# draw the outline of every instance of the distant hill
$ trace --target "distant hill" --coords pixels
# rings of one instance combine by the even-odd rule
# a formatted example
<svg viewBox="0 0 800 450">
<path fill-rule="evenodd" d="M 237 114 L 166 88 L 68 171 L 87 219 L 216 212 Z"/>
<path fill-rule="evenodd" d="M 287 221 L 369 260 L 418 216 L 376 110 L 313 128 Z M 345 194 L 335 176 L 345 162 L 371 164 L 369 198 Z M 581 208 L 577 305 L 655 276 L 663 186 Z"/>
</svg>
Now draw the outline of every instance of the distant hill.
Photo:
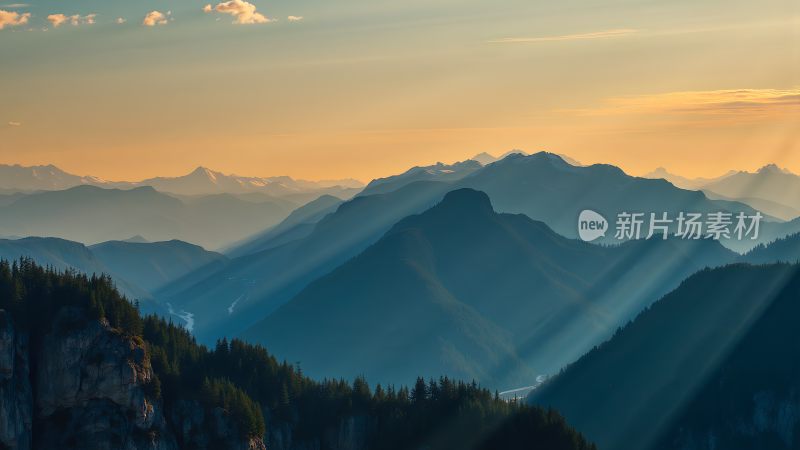
<svg viewBox="0 0 800 450">
<path fill-rule="evenodd" d="M 733 198 L 724 196 L 708 190 L 703 190 L 708 198 L 715 200 L 737 201 L 752 207 L 764 213 L 782 220 L 790 221 L 796 218 L 800 217 L 800 210 L 791 207 L 771 200 L 753 197 L 747 197 Z"/>
<path fill-rule="evenodd" d="M 793 265 L 752 266 L 734 265 L 714 270 L 705 270 L 690 278 L 622 329 L 609 341 L 593 350 L 531 394 L 530 402 L 557 408 L 579 429 L 605 449 L 756 449 L 797 449 L 798 411 L 800 386 L 800 337 L 796 323 L 800 310 L 797 294 L 800 290 L 800 267 Z"/>
<path fill-rule="evenodd" d="M 363 196 L 373 194 L 385 193 L 392 191 L 416 181 L 432 181 L 451 182 L 459 180 L 480 169 L 482 166 L 478 161 L 468 160 L 449 165 L 440 162 L 435 165 L 422 167 L 415 167 L 410 169 L 402 174 L 383 178 L 376 179 L 370 182 L 359 195 Z"/>
<path fill-rule="evenodd" d="M 289 302 L 245 334 L 245 339 L 269 346 L 278 356 L 302 361 L 308 373 L 348 377 L 364 374 L 371 380 L 394 383 L 414 372 L 432 376 L 437 373 L 476 379 L 496 387 L 516 386 L 536 379 L 534 375 L 553 372 L 611 334 L 620 325 L 696 270 L 732 261 L 734 254 L 712 241 L 637 241 L 617 247 L 603 247 L 563 238 L 541 223 L 520 215 L 496 214 L 485 193 L 463 189 L 449 192 L 440 204 L 421 214 L 403 219 L 366 251 L 310 285 Z"/>
<path fill-rule="evenodd" d="M 659 168 L 643 177 L 648 178 L 662 178 L 681 188 L 695 190 L 702 190 L 709 198 L 723 200 L 741 202 L 774 217 L 785 220 L 791 220 L 800 216 L 800 177 L 785 169 L 781 169 L 772 164 L 764 167 L 753 173 L 741 171 L 731 171 L 717 178 L 698 178 L 692 179 L 673 174 L 663 168 Z"/>
<path fill-rule="evenodd" d="M 55 238 L 45 238 L 30 237 L 14 240 L 0 240 L 0 259 L 8 261 L 15 261 L 22 257 L 30 258 L 39 265 L 52 267 L 58 270 L 72 269 L 87 274 L 111 274 L 110 269 L 100 259 L 81 243 Z M 115 282 L 120 291 L 130 298 L 142 299 L 151 297 L 150 292 L 120 277 L 115 277 Z"/>
<path fill-rule="evenodd" d="M 206 267 L 220 269 L 228 259 L 219 254 L 207 251 L 198 246 L 179 241 L 144 243 L 133 243 L 118 241 L 107 242 L 88 247 L 80 243 L 57 238 L 28 237 L 15 240 L 0 240 L 0 258 L 11 262 L 25 256 L 38 264 L 52 267 L 58 270 L 72 269 L 89 275 L 105 273 L 112 276 L 121 291 L 131 299 L 152 299 L 154 292 L 163 285 L 173 281 L 188 273 Z"/>
<path fill-rule="evenodd" d="M 220 254 L 207 251 L 199 246 L 176 240 L 161 242 L 146 243 L 117 241 L 110 241 L 90 246 L 89 250 L 107 267 L 110 272 L 150 292 L 154 292 L 166 284 L 183 276 L 190 272 L 203 268 L 222 268 L 227 262 L 227 258 Z"/>
<path fill-rule="evenodd" d="M 741 257 L 742 261 L 754 264 L 764 264 L 778 262 L 782 262 L 793 263 L 800 262 L 800 234 L 794 234 L 765 245 L 761 245 L 752 250 Z"/>
<path fill-rule="evenodd" d="M 687 178 L 670 172 L 662 166 L 653 171 L 644 175 L 643 178 L 660 179 L 664 179 L 679 188 L 691 190 L 699 190 L 704 186 L 716 181 L 718 181 L 737 173 L 738 172 L 732 170 L 718 177 L 712 178 Z"/>
<path fill-rule="evenodd" d="M 152 241 L 179 239 L 199 244 L 209 248 L 218 248 L 280 222 L 299 205 L 288 200 L 275 198 L 257 203 L 243 200 L 228 194 L 199 197 L 185 202 L 146 186 L 129 190 L 107 189 L 85 185 L 61 191 L 45 191 L 23 196 L 11 203 L 0 207 L 0 235 L 53 236 L 90 244 L 108 240 L 120 240 L 138 235 Z"/>
<path fill-rule="evenodd" d="M 761 168 L 756 173 L 739 172 L 723 179 L 709 183 L 703 186 L 703 190 L 727 197 L 737 199 L 742 198 L 761 199 L 783 205 L 796 211 L 800 211 L 800 176 L 772 164 Z"/>
<path fill-rule="evenodd" d="M 324 195 L 292 211 L 287 218 L 277 225 L 234 244 L 224 252 L 230 257 L 236 257 L 259 252 L 305 237 L 313 231 L 314 225 L 326 215 L 334 211 L 343 202 L 339 198 L 328 195 Z"/>
</svg>

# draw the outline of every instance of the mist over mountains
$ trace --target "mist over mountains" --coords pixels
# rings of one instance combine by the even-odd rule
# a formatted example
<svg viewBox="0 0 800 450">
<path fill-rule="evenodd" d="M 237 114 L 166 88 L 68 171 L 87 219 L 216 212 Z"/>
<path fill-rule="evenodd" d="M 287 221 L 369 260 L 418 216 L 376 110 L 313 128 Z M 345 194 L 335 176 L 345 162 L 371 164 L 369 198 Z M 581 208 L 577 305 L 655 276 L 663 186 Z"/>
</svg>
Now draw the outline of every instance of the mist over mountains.
<svg viewBox="0 0 800 450">
<path fill-rule="evenodd" d="M 254 178 L 230 176 L 200 168 L 185 176 L 118 184 L 67 174 L 54 167 L 0 166 L 11 181 L 0 183 L 0 237 L 0 259 L 28 258 L 56 269 L 109 275 L 115 285 L 145 313 L 154 313 L 186 327 L 185 334 L 153 335 L 159 343 L 178 337 L 191 354 L 198 342 L 213 346 L 220 357 L 243 351 L 243 343 L 217 340 L 236 337 L 269 349 L 246 347 L 274 370 L 296 370 L 278 360 L 298 362 L 305 377 L 355 380 L 353 390 L 365 400 L 366 382 L 397 386 L 423 376 L 411 392 L 400 391 L 395 398 L 434 399 L 451 384 L 444 376 L 476 382 L 496 390 L 535 387 L 529 401 L 564 412 L 569 422 L 608 449 L 733 448 L 793 448 L 799 420 L 794 346 L 780 343 L 798 340 L 791 319 L 796 316 L 797 264 L 800 259 L 800 218 L 792 218 L 795 175 L 769 165 L 754 174 L 739 171 L 714 180 L 680 179 L 663 170 L 651 174 L 658 179 L 635 177 L 607 164 L 584 165 L 553 153 L 511 152 L 499 158 L 484 153 L 464 162 L 418 167 L 362 185 L 348 182 L 304 182 L 284 177 Z M 612 234 L 590 244 L 577 239 L 578 214 L 588 208 L 613 221 L 619 212 L 764 214 L 758 240 L 615 239 Z M 271 386 L 272 410 L 291 423 L 292 386 Z M 374 391 L 376 405 L 388 399 L 386 391 Z M 171 374 L 170 391 L 182 384 Z M 155 365 L 164 364 L 162 355 L 154 355 Z M 20 275 L 9 267 L 8 279 Z"/>
<path fill-rule="evenodd" d="M 514 386 L 535 379 L 535 375 L 554 372 L 611 334 L 618 326 L 698 269 L 733 261 L 734 254 L 713 241 L 633 241 L 618 247 L 603 247 L 564 238 L 547 227 L 524 216 L 494 213 L 488 195 L 467 188 L 449 192 L 439 204 L 419 215 L 407 217 L 391 228 L 379 241 L 352 260 L 314 282 L 270 316 L 243 335 L 247 340 L 264 344 L 280 356 L 298 358 L 308 373 L 350 377 L 361 374 L 380 382 L 395 383 L 416 373 L 428 376 L 443 372 L 461 378 L 475 378 L 494 387 Z M 403 362 L 414 359 L 413 368 Z"/>
<path fill-rule="evenodd" d="M 354 257 L 381 238 L 391 227 L 409 215 L 418 214 L 438 203 L 447 192 L 464 187 L 485 192 L 498 212 L 522 214 L 544 223 L 560 235 L 571 238 L 577 236 L 577 216 L 582 209 L 589 208 L 613 217 L 620 211 L 647 211 L 653 209 L 675 213 L 679 211 L 708 212 L 724 211 L 754 213 L 753 209 L 740 203 L 710 200 L 700 192 L 679 189 L 665 181 L 631 177 L 616 167 L 604 165 L 572 166 L 555 154 L 539 153 L 529 156 L 512 154 L 502 160 L 476 170 L 450 172 L 439 164 L 422 181 L 417 178 L 418 169 L 379 183 L 383 192 L 371 195 L 367 192 L 339 205 L 315 223 L 283 228 L 296 230 L 272 243 L 261 240 L 251 252 L 246 245 L 237 247 L 237 255 L 226 268 L 215 274 L 201 273 L 193 281 L 191 275 L 163 292 L 168 302 L 194 314 L 199 339 L 211 339 L 219 335 L 237 335 L 287 302 L 311 282 Z M 762 224 L 763 239 L 771 240 L 800 230 L 800 222 L 786 223 Z M 747 249 L 768 240 L 733 242 Z M 611 235 L 606 242 L 617 243 Z M 440 182 L 437 173 L 448 180 Z"/>
<path fill-rule="evenodd" d="M 800 217 L 800 177 L 787 169 L 783 169 L 774 164 L 768 164 L 755 172 L 737 171 L 731 171 L 720 177 L 709 179 L 702 178 L 690 179 L 672 174 L 661 168 L 644 176 L 650 178 L 663 178 L 677 186 L 688 189 L 701 190 L 710 198 L 742 202 L 767 214 L 786 220 L 790 220 Z"/>
<path fill-rule="evenodd" d="M 0 235 L 35 236 L 56 237 L 91 244 L 109 240 L 122 240 L 137 234 L 151 241 L 179 239 L 214 249 L 243 238 L 279 222 L 299 205 L 292 201 L 280 198 L 245 200 L 230 194 L 221 194 L 181 200 L 147 186 L 128 190 L 102 188 L 85 185 L 58 191 L 44 191 L 26 195 L 7 205 L 0 207 Z"/>
<path fill-rule="evenodd" d="M 187 175 L 175 177 L 157 177 L 135 182 L 129 181 L 108 181 L 94 176 L 78 176 L 65 172 L 54 165 L 38 166 L 0 165 L 0 190 L 6 193 L 17 192 L 30 192 L 44 190 L 61 190 L 83 185 L 88 185 L 105 188 L 126 189 L 148 186 L 162 192 L 184 195 L 232 194 L 261 193 L 276 196 L 297 196 L 310 195 L 315 197 L 324 194 L 337 195 L 346 198 L 355 194 L 363 185 L 360 181 L 351 179 L 314 181 L 296 180 L 287 176 L 265 177 L 247 177 L 225 174 L 202 167 L 198 167 Z"/>
<path fill-rule="evenodd" d="M 797 448 L 798 367 L 799 343 L 795 321 L 798 313 L 797 295 L 800 284 L 798 265 L 736 266 L 706 270 L 689 278 L 677 289 L 646 310 L 607 342 L 588 353 L 531 395 L 530 402 L 556 408 L 603 449 L 672 449 L 676 448 L 777 449 Z"/>
</svg>

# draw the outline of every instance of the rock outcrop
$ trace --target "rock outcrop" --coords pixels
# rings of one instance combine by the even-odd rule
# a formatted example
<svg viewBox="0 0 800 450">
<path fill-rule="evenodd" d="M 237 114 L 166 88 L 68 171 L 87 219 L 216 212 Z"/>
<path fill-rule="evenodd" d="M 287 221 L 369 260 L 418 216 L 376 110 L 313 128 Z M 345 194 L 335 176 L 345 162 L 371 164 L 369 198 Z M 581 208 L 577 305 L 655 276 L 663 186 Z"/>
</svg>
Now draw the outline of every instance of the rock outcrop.
<svg viewBox="0 0 800 450">
<path fill-rule="evenodd" d="M 152 394 L 154 378 L 145 346 L 139 339 L 123 335 L 109 326 L 108 321 L 90 319 L 82 308 L 61 308 L 47 333 L 32 342 L 28 333 L 19 331 L 8 313 L 0 309 L 0 449 L 45 449 L 170 450 L 182 448 L 205 449 L 266 450 L 262 440 L 242 437 L 233 420 L 220 408 L 207 412 L 197 403 L 187 402 L 173 411 L 166 412 L 161 401 Z"/>
<path fill-rule="evenodd" d="M 29 346 L 28 335 L 17 333 L 9 313 L 0 309 L 0 449 L 4 446 L 11 448 L 28 449 L 31 445 L 33 410 L 32 390 L 30 381 Z"/>
</svg>

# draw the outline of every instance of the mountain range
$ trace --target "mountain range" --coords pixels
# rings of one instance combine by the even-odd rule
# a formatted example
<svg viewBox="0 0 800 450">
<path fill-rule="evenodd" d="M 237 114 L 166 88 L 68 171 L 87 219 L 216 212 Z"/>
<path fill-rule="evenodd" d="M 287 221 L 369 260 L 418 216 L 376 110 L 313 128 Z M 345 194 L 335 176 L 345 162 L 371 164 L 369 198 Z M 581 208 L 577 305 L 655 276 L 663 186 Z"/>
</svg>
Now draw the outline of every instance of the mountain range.
<svg viewBox="0 0 800 450">
<path fill-rule="evenodd" d="M 705 186 L 709 184 L 723 179 L 737 173 L 735 170 L 731 170 L 724 174 L 717 177 L 707 178 L 702 177 L 694 178 L 690 178 L 675 174 L 662 167 L 658 167 L 658 168 L 642 176 L 645 178 L 658 179 L 665 179 L 677 187 L 689 190 L 700 190 Z"/>
<path fill-rule="evenodd" d="M 800 336 L 795 322 L 800 310 L 797 296 L 800 291 L 800 266 L 782 264 L 759 266 L 737 265 L 701 272 L 689 278 L 677 289 L 646 310 L 607 342 L 597 347 L 531 394 L 530 402 L 558 409 L 579 429 L 605 449 L 732 449 L 795 449 L 798 443 L 800 375 Z"/>
<path fill-rule="evenodd" d="M 669 173 L 666 169 L 660 168 L 646 175 L 647 178 L 663 178 L 678 186 L 686 189 L 701 190 L 710 198 L 742 202 L 765 213 L 784 220 L 790 220 L 800 217 L 800 177 L 787 169 L 783 169 L 774 164 L 768 164 L 755 172 L 737 171 L 731 171 L 720 177 L 711 179 L 690 179 Z"/>
<path fill-rule="evenodd" d="M 202 167 L 197 168 L 187 175 L 175 177 L 157 177 L 135 182 L 127 181 L 108 181 L 94 176 L 78 176 L 65 172 L 54 165 L 38 166 L 0 165 L 0 191 L 6 193 L 48 190 L 62 190 L 83 185 L 88 185 L 106 188 L 131 189 L 148 185 L 159 191 L 182 195 L 239 194 L 259 192 L 273 196 L 298 196 L 305 197 L 309 200 L 324 194 L 336 195 L 346 199 L 356 194 L 363 186 L 361 182 L 351 179 L 312 181 L 296 180 L 286 176 L 266 177 L 246 177 L 234 175 L 228 175 Z"/>
<path fill-rule="evenodd" d="M 361 374 L 380 382 L 395 383 L 416 373 L 427 376 L 442 373 L 499 387 L 515 386 L 535 378 L 537 374 L 552 373 L 610 335 L 612 331 L 696 270 L 732 261 L 736 255 L 713 241 L 632 241 L 616 247 L 599 246 L 561 237 L 544 224 L 520 215 L 494 213 L 488 195 L 467 188 L 449 192 L 439 204 L 423 213 L 403 219 L 360 255 L 314 282 L 278 310 L 243 334 L 248 341 L 262 343 L 279 356 L 301 361 L 307 373 L 351 377 Z"/>
<path fill-rule="evenodd" d="M 617 211 L 693 211 L 702 212 L 730 210 L 754 213 L 754 209 L 739 203 L 709 200 L 700 192 L 682 190 L 665 181 L 632 177 L 615 167 L 606 165 L 572 166 L 555 154 L 539 153 L 528 156 L 513 154 L 502 160 L 476 170 L 457 180 L 415 180 L 398 177 L 392 180 L 393 190 L 371 195 L 360 195 L 337 206 L 335 211 L 327 211 L 318 222 L 290 227 L 282 235 L 292 230 L 291 238 L 270 242 L 260 241 L 252 252 L 245 246 L 237 247 L 237 257 L 219 273 L 188 275 L 177 285 L 169 286 L 162 292 L 164 300 L 194 314 L 196 325 L 195 331 L 201 340 L 212 340 L 221 335 L 237 335 L 285 304 L 311 282 L 359 254 L 405 217 L 422 212 L 439 202 L 447 192 L 462 188 L 471 188 L 485 192 L 498 212 L 521 213 L 542 222 L 559 234 L 569 237 L 576 237 L 578 212 L 587 207 L 613 218 Z M 744 250 L 800 230 L 800 220 L 792 223 L 763 223 L 761 231 L 765 240 L 738 242 Z M 611 237 L 606 243 L 619 243 Z"/>
<path fill-rule="evenodd" d="M 0 235 L 57 237 L 89 244 L 110 240 L 121 240 L 138 234 L 152 241 L 179 239 L 197 244 L 207 248 L 218 248 L 244 238 L 280 222 L 301 204 L 285 198 L 259 196 L 253 199 L 229 194 L 219 194 L 181 199 L 158 191 L 149 186 L 130 189 L 108 189 L 86 185 L 59 191 L 43 191 L 21 196 L 14 201 L 0 207 Z"/>
<path fill-rule="evenodd" d="M 517 148 L 504 153 L 499 156 L 495 156 L 486 152 L 480 153 L 469 159 L 480 163 L 483 166 L 485 166 L 503 159 L 512 154 L 518 154 L 526 156 L 530 154 Z M 583 166 L 580 162 L 564 154 L 556 154 L 562 159 L 569 164 L 575 166 Z"/>
</svg>

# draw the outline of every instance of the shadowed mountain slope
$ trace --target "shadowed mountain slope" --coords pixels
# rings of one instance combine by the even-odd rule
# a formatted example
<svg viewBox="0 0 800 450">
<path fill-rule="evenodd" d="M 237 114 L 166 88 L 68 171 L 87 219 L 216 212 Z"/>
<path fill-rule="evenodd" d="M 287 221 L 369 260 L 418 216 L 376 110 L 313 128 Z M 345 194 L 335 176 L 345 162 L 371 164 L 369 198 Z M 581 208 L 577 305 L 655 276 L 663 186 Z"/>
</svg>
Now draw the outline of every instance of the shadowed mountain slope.
<svg viewBox="0 0 800 450">
<path fill-rule="evenodd" d="M 266 344 L 282 357 L 309 362 L 303 366 L 312 373 L 329 373 L 339 376 L 353 376 L 362 373 L 377 381 L 395 382 L 402 374 L 405 361 L 414 360 L 413 369 L 428 374 L 442 373 L 475 378 L 500 388 L 534 380 L 532 375 L 553 372 L 611 334 L 614 329 L 697 269 L 729 262 L 735 255 L 713 241 L 638 241 L 615 247 L 603 247 L 561 237 L 544 224 L 520 215 L 496 214 L 486 194 L 468 189 L 449 192 L 441 203 L 421 214 L 403 219 L 365 252 L 315 282 L 244 336 L 250 340 Z"/>
<path fill-rule="evenodd" d="M 718 269 L 703 271 L 691 277 L 617 333 L 612 339 L 591 351 L 531 395 L 532 402 L 557 408 L 580 429 L 606 449 L 766 449 L 797 449 L 798 411 L 800 386 L 800 351 L 796 319 L 800 313 L 800 272 L 797 265 L 748 266 L 734 265 Z"/>
</svg>

